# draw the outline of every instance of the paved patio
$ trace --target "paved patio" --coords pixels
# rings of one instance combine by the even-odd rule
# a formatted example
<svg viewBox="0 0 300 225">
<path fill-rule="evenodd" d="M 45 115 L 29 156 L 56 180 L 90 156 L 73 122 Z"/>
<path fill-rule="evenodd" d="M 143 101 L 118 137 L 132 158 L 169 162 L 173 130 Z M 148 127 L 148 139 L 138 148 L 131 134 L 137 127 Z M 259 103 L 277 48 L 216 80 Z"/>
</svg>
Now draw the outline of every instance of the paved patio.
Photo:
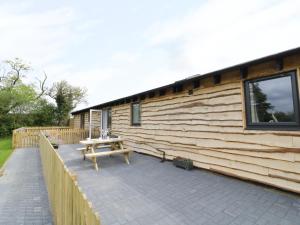
<svg viewBox="0 0 300 225">
<path fill-rule="evenodd" d="M 99 158 L 101 168 L 99 172 L 94 170 L 92 164 L 89 160 L 83 161 L 79 152 L 74 150 L 79 145 L 64 145 L 60 147 L 59 152 L 69 168 L 77 173 L 79 184 L 87 195 L 94 207 L 99 213 L 103 225 L 184 225 L 188 224 L 197 225 L 268 225 L 300 225 L 300 196 L 247 182 L 199 169 L 188 171 L 174 167 L 171 162 L 160 163 L 158 158 L 135 153 L 130 157 L 131 165 L 125 164 L 122 156 Z"/>
<path fill-rule="evenodd" d="M 0 225 L 52 225 L 52 216 L 50 212 L 47 193 L 42 172 L 40 157 L 38 149 L 18 149 L 13 152 L 6 165 L 4 175 L 0 179 Z"/>
</svg>

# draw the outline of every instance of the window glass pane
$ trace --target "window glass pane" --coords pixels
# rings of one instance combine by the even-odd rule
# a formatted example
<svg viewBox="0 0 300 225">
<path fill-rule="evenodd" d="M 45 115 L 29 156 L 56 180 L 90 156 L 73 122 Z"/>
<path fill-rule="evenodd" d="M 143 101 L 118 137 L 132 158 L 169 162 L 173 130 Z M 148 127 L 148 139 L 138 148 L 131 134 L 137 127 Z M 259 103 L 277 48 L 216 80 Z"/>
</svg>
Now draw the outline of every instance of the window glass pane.
<svg viewBox="0 0 300 225">
<path fill-rule="evenodd" d="M 132 114 L 133 112 L 132 119 L 132 123 L 135 124 L 140 124 L 140 105 L 138 104 L 133 104 L 132 107 Z"/>
<path fill-rule="evenodd" d="M 254 123 L 263 122 L 271 123 L 282 122 L 295 122 L 295 112 L 293 102 L 293 96 L 292 83 L 291 76 L 285 76 L 266 80 L 249 82 L 249 89 L 251 117 L 251 121 Z"/>
<path fill-rule="evenodd" d="M 107 120 L 107 127 L 110 128 L 111 128 L 111 109 L 109 109 L 107 113 L 108 113 Z"/>
<path fill-rule="evenodd" d="M 80 128 L 84 128 L 85 120 L 85 114 L 83 113 L 79 116 L 81 116 L 80 121 L 81 119 L 80 124 Z"/>
</svg>

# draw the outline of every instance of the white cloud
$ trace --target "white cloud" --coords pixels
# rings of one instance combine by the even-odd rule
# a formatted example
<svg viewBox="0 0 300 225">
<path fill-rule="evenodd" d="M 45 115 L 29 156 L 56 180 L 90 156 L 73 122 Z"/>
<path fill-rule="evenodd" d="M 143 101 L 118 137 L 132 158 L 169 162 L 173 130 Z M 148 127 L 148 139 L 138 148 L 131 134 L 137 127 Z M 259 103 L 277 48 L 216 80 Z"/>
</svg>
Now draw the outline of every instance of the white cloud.
<svg viewBox="0 0 300 225">
<path fill-rule="evenodd" d="M 13 57 L 20 57 L 31 62 L 38 72 L 46 71 L 49 77 L 49 83 L 65 79 L 74 85 L 88 87 L 88 100 L 90 105 L 99 103 L 132 94 L 182 79 L 191 75 L 215 70 L 238 63 L 299 46 L 300 29 L 298 29 L 300 22 L 300 15 L 297 11 L 300 7 L 300 1 L 294 0 L 281 1 L 277 0 L 262 1 L 258 0 L 248 1 L 230 0 L 222 1 L 212 0 L 206 1 L 180 17 L 164 20 L 160 16 L 151 26 L 134 30 L 136 37 L 132 40 L 126 39 L 130 35 L 121 35 L 114 31 L 119 28 L 126 31 L 126 26 L 131 28 L 132 24 L 123 23 L 122 18 L 117 18 L 118 26 L 114 24 L 112 18 L 94 14 L 88 16 L 88 12 L 82 16 L 80 9 L 71 4 L 64 5 L 59 3 L 57 8 L 34 9 L 34 2 L 30 0 L 15 4 L 11 3 L 0 4 L 0 59 L 7 59 Z M 109 49 L 118 46 L 120 39 L 128 45 L 114 49 Z M 129 6 L 129 14 L 136 10 L 133 6 Z M 140 24 L 145 23 L 141 17 Z"/>
<path fill-rule="evenodd" d="M 100 91 L 106 88 L 105 84 L 118 72 L 114 69 L 110 68 L 101 69 L 97 68 L 91 68 L 83 70 L 78 70 L 74 69 L 74 65 L 70 64 L 51 64 L 42 69 L 47 72 L 48 78 L 47 82 L 48 86 L 55 82 L 58 82 L 62 80 L 66 80 L 70 84 L 75 86 L 87 88 L 88 99 L 87 100 L 88 104 L 94 104 L 99 103 L 99 95 Z M 86 107 L 85 102 L 78 107 Z M 43 71 L 39 70 L 38 72 L 40 73 Z"/>
<path fill-rule="evenodd" d="M 162 21 L 156 22 L 144 32 L 144 36 L 149 42 L 137 52 L 119 52 L 114 54 L 109 65 L 115 68 L 110 74 L 111 79 L 106 80 L 111 89 L 104 88 L 102 94 L 90 95 L 91 103 L 97 103 L 132 94 L 179 80 L 194 74 L 205 73 L 274 53 L 298 46 L 300 42 L 298 38 L 300 31 L 294 28 L 300 24 L 300 17 L 297 11 L 300 5 L 298 2 L 292 0 L 282 1 L 255 1 L 247 2 L 235 0 L 227 1 L 208 1 L 192 12 L 187 14 L 182 18 L 177 18 L 170 21 Z"/>
<path fill-rule="evenodd" d="M 205 5 L 199 8 L 194 10 L 192 14 L 187 15 L 174 21 L 170 21 L 155 24 L 145 33 L 150 36 L 149 43 L 151 47 L 163 48 L 168 43 L 172 43 L 178 50 L 178 54 L 173 56 L 174 63 L 186 73 L 202 73 L 211 71 L 266 55 L 274 53 L 298 46 L 300 43 L 299 38 L 300 30 L 297 28 L 300 23 L 300 17 L 298 10 L 300 6 L 300 2 L 295 0 L 277 1 L 247 1 L 230 0 L 228 1 L 207 1 Z"/>
<path fill-rule="evenodd" d="M 20 57 L 40 65 L 45 65 L 48 63 L 61 57 L 63 53 L 63 49 L 68 46 L 68 41 L 73 34 L 70 25 L 74 19 L 74 16 L 72 10 L 68 8 L 62 8 L 41 12 L 27 13 L 18 11 L 14 11 L 14 8 L 8 7 L 0 7 L 0 28 L 1 32 L 0 41 L 0 50 L 1 48 L 0 58 L 4 59 L 5 58 Z"/>
<path fill-rule="evenodd" d="M 24 81 L 30 82 L 36 77 L 41 77 L 44 70 L 48 76 L 47 84 L 50 86 L 52 83 L 62 80 L 66 80 L 73 85 L 83 86 L 88 87 L 93 86 L 90 81 L 96 83 L 107 76 L 107 71 L 102 71 L 98 68 L 91 68 L 85 71 L 80 71 L 75 63 L 67 59 L 68 52 L 77 42 L 82 42 L 90 35 L 92 27 L 102 22 L 98 19 L 92 19 L 80 22 L 78 16 L 72 7 L 68 7 L 64 6 L 57 8 L 41 10 L 32 10 L 32 2 L 28 1 L 21 4 L 8 3 L 4 4 L 0 4 L 0 28 L 1 32 L 0 39 L 0 61 L 17 57 L 24 59 L 25 62 L 32 64 L 33 71 Z M 95 94 L 92 90 L 90 95 Z M 102 74 L 102 78 L 97 75 Z"/>
<path fill-rule="evenodd" d="M 117 52 L 113 54 L 111 58 L 112 61 L 120 63 L 127 63 L 125 64 L 130 63 L 128 64 L 136 63 L 138 59 L 140 56 L 141 55 L 137 53 L 121 52 Z"/>
</svg>

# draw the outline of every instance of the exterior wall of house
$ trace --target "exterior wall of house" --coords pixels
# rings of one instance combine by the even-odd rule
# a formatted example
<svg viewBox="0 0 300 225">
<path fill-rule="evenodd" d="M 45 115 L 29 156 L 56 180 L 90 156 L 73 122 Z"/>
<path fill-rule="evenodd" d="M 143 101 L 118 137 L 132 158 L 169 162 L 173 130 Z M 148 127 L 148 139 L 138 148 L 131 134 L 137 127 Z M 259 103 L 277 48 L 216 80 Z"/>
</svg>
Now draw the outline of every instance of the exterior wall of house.
<svg viewBox="0 0 300 225">
<path fill-rule="evenodd" d="M 70 128 L 74 128 L 74 118 L 70 118 L 69 121 L 69 126 Z"/>
<path fill-rule="evenodd" d="M 155 97 L 141 100 L 141 127 L 131 126 L 131 103 L 112 106 L 112 132 L 126 138 L 125 143 L 127 147 L 137 151 L 161 157 L 159 150 L 165 151 L 168 159 L 172 159 L 177 156 L 193 159 L 195 166 L 233 176 L 245 179 L 256 181 L 300 193 L 300 131 L 292 131 L 246 130 L 243 82 L 240 77 L 240 72 L 236 70 L 222 74 L 221 84 L 214 85 L 212 77 L 202 79 L 200 87 L 193 89 L 191 84 L 185 85 L 183 91 L 178 93 L 172 93 L 171 89 L 167 91 L 165 96 L 158 96 L 158 92 Z M 284 70 L 279 71 L 274 67 L 275 61 L 259 64 L 248 68 L 248 79 L 266 76 L 285 71 L 297 70 L 297 76 L 299 81 L 300 54 L 284 58 Z M 75 127 L 78 119 L 76 114 L 74 122 Z M 187 91 L 193 90 L 192 94 Z"/>
<path fill-rule="evenodd" d="M 100 128 L 101 126 L 101 112 L 93 112 L 92 115 L 92 129 L 96 130 Z M 81 114 L 75 114 L 73 120 L 74 128 L 81 128 Z M 88 130 L 89 128 L 89 112 L 84 112 L 84 129 Z"/>
<path fill-rule="evenodd" d="M 76 114 L 75 116 L 74 114 L 73 121 L 73 125 L 74 127 L 72 128 L 80 128 L 80 114 Z"/>
<path fill-rule="evenodd" d="M 101 112 L 93 112 L 92 115 L 92 129 L 97 130 L 101 129 Z"/>
<path fill-rule="evenodd" d="M 194 89 L 192 95 L 188 95 L 188 90 L 193 88 L 191 86 L 184 89 L 183 93 L 173 94 L 170 89 L 166 96 L 147 98 L 141 102 L 141 127 L 133 127 L 130 123 L 130 104 L 126 104 L 112 107 L 112 132 L 120 135 L 127 139 L 126 145 L 136 151 L 158 156 L 162 155 L 156 150 L 162 150 L 166 152 L 167 158 L 172 159 L 177 156 L 191 158 L 196 166 L 226 174 L 260 182 L 272 185 L 300 193 L 300 132 L 280 131 L 246 130 L 245 123 L 243 88 L 243 82 L 240 78 L 239 71 L 222 74 L 222 82 L 218 85 L 214 85 L 211 78 L 204 79 L 200 88 Z M 278 73 L 274 66 L 274 61 L 248 68 L 248 79 Z M 300 56 L 286 58 L 284 62 L 285 70 L 297 69 L 300 64 Z"/>
</svg>

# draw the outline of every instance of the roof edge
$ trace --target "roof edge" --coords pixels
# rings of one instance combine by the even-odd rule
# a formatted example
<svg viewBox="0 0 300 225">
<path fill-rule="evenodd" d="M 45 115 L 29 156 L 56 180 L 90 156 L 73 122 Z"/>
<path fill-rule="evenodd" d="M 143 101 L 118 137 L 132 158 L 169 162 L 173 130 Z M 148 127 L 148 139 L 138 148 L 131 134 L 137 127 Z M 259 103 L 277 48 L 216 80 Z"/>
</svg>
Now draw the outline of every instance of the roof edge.
<svg viewBox="0 0 300 225">
<path fill-rule="evenodd" d="M 148 94 L 148 93 L 172 87 L 172 86 L 199 79 L 200 78 L 204 78 L 210 76 L 214 74 L 221 74 L 225 72 L 251 66 L 256 64 L 275 59 L 295 54 L 299 52 L 300 54 L 300 47 L 295 48 L 291 49 L 285 51 L 266 56 L 245 62 L 241 63 L 228 67 L 227 67 L 214 71 L 203 74 L 199 74 L 193 75 L 184 79 L 175 81 L 175 82 L 162 86 L 156 88 L 150 89 L 146 91 L 137 93 L 129 96 L 124 97 L 110 101 L 95 105 L 85 108 L 71 112 L 72 115 L 75 115 L 79 113 L 87 111 L 91 109 L 105 107 L 113 104 L 120 101 L 124 101 L 125 103 L 126 99 L 129 99 L 134 98 L 139 96 Z"/>
</svg>

